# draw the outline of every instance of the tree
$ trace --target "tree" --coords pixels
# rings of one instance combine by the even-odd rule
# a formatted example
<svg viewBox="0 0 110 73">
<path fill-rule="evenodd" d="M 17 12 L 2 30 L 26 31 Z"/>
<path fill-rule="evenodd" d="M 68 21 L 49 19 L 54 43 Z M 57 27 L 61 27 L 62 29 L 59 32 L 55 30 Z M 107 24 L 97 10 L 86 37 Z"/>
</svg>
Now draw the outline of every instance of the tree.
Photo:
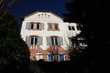
<svg viewBox="0 0 110 73">
<path fill-rule="evenodd" d="M 96 58 L 98 50 L 100 49 L 97 49 L 103 47 L 102 44 L 103 46 L 102 41 L 103 43 L 102 39 L 99 39 L 99 37 L 104 38 L 105 34 L 104 36 L 102 33 L 99 32 L 105 32 L 105 29 L 102 29 L 107 25 L 103 26 L 100 24 L 102 24 L 104 20 L 102 20 L 103 15 L 102 13 L 103 11 L 101 7 L 102 7 L 101 5 L 101 1 L 99 0 L 71 0 L 71 2 L 69 3 L 67 3 L 66 7 L 68 11 L 68 14 L 65 14 L 65 21 L 71 20 L 71 22 L 75 22 L 83 24 L 84 28 L 82 29 L 86 29 L 88 30 L 83 30 L 84 32 L 80 35 L 84 34 L 86 37 L 87 41 L 89 41 L 89 47 L 86 49 L 87 50 L 81 53 L 78 53 L 75 57 L 75 58 L 73 56 L 71 57 L 75 59 L 76 59 L 80 59 L 75 61 L 79 61 L 79 63 L 81 63 L 81 66 L 83 64 L 84 69 L 85 67 L 87 68 L 86 64 L 93 68 L 93 67 L 95 63 Z M 90 71 L 91 68 L 90 67 L 88 71 Z M 101 42 L 98 41 L 102 40 L 101 41 Z M 84 62 L 82 61 L 86 61 Z M 81 60 L 82 62 L 82 63 L 81 62 Z"/>
<path fill-rule="evenodd" d="M 68 2 L 67 3 L 65 7 L 67 11 L 68 12 L 64 14 L 64 21 L 74 22 L 77 23 L 78 29 L 82 30 L 81 31 L 81 33 L 75 37 L 73 37 L 71 38 L 72 44 L 76 46 L 75 48 L 78 48 L 78 51 L 75 51 L 74 49 L 74 53 L 79 52 L 85 49 L 86 49 L 87 45 L 88 36 L 87 31 L 88 24 L 87 26 L 86 23 L 86 18 L 85 20 L 86 16 L 86 11 L 85 10 L 86 8 L 85 7 L 87 6 L 83 5 L 84 1 L 78 0 L 71 0 Z"/>
<path fill-rule="evenodd" d="M 27 46 L 21 38 L 21 37 L 18 31 L 17 32 L 17 27 L 16 23 L 17 25 L 15 18 L 10 14 L 9 13 L 9 12 L 5 10 L 6 11 L 2 11 L 0 14 L 0 71 L 3 73 L 11 71 L 11 72 L 15 71 L 16 72 L 22 73 L 28 64 L 29 62 L 29 51 Z"/>
<path fill-rule="evenodd" d="M 10 7 L 16 3 L 18 1 L 16 0 L 0 0 L 0 10 L 5 8 L 6 10 L 9 6 Z"/>
<path fill-rule="evenodd" d="M 16 72 L 21 73 L 22 73 L 27 70 L 28 69 L 26 69 L 29 62 L 29 53 L 27 45 L 25 44 L 23 40 L 22 40 L 17 28 L 17 24 L 15 18 L 16 17 L 14 17 L 8 12 L 8 8 L 12 6 L 17 0 L 0 0 L 0 73 Z"/>
</svg>

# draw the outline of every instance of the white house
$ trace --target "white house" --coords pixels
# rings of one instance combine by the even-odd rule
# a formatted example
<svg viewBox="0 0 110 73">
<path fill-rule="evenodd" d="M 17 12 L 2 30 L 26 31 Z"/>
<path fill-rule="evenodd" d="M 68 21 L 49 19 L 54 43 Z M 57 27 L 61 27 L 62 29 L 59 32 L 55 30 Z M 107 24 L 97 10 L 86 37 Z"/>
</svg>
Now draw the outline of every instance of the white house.
<svg viewBox="0 0 110 73">
<path fill-rule="evenodd" d="M 64 22 L 63 19 L 56 15 L 50 12 L 36 12 L 30 15 L 25 17 L 23 23 L 22 21 L 21 33 L 20 33 L 23 40 L 25 41 L 29 48 L 30 52 L 30 59 L 33 60 L 37 61 L 39 60 L 50 61 L 48 62 L 57 61 L 66 61 L 70 60 L 69 55 L 69 51 L 71 48 L 70 49 L 71 44 L 71 40 L 70 42 L 69 38 L 74 37 L 79 34 L 80 34 L 81 31 L 77 29 L 77 24 L 75 23 Z"/>
</svg>

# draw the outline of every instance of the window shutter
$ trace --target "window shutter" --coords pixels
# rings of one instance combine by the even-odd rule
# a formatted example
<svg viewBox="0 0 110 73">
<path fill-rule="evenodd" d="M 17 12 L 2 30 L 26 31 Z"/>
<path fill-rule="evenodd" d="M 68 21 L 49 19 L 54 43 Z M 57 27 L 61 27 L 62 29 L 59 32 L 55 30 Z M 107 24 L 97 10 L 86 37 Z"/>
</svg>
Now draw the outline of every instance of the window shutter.
<svg viewBox="0 0 110 73">
<path fill-rule="evenodd" d="M 57 38 L 58 44 L 59 46 L 60 44 L 60 38 L 59 37 Z"/>
<path fill-rule="evenodd" d="M 41 23 L 37 24 L 39 25 L 39 29 L 42 30 L 42 24 Z"/>
<path fill-rule="evenodd" d="M 51 40 L 51 38 L 49 37 L 47 37 L 47 45 L 52 45 Z"/>
<path fill-rule="evenodd" d="M 63 44 L 63 38 L 62 37 L 60 38 L 61 44 L 62 46 Z"/>
<path fill-rule="evenodd" d="M 38 22 L 37 27 L 39 26 L 38 30 L 41 30 L 41 24 L 39 23 Z"/>
<path fill-rule="evenodd" d="M 37 45 L 42 45 L 42 39 L 43 41 L 42 37 L 37 37 L 38 39 Z"/>
<path fill-rule="evenodd" d="M 52 54 L 48 54 L 48 61 L 50 61 L 51 63 L 52 59 Z"/>
<path fill-rule="evenodd" d="M 42 22 L 41 26 L 42 24 L 41 29 L 44 29 L 44 24 Z"/>
<path fill-rule="evenodd" d="M 60 61 L 64 61 L 64 54 L 60 54 Z"/>
<path fill-rule="evenodd" d="M 31 23 L 28 24 L 28 28 L 30 31 L 31 27 Z"/>
<path fill-rule="evenodd" d="M 30 30 L 31 26 L 30 22 L 27 22 L 26 25 L 26 29 Z"/>
<path fill-rule="evenodd" d="M 26 29 L 28 29 L 29 25 L 28 21 L 26 24 Z"/>
<path fill-rule="evenodd" d="M 29 48 L 31 45 L 31 39 L 28 35 L 26 38 L 26 43 L 28 46 Z"/>
<path fill-rule="evenodd" d="M 39 29 L 42 30 L 43 28 L 43 23 L 40 23 L 39 25 Z"/>
<path fill-rule="evenodd" d="M 57 38 L 58 42 L 58 45 L 63 45 L 63 38 L 59 37 Z"/>
</svg>

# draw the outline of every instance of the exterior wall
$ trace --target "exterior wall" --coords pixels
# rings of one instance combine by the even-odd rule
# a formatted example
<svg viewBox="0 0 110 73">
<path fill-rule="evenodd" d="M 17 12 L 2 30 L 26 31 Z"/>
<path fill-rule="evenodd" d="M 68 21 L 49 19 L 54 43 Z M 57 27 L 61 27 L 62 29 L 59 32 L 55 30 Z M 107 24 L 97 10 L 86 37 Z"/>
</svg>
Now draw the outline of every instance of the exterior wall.
<svg viewBox="0 0 110 73">
<path fill-rule="evenodd" d="M 24 41 L 26 41 L 26 38 L 27 36 L 36 35 L 43 37 L 42 45 L 40 45 L 40 48 L 42 48 L 42 52 L 40 56 L 39 57 L 38 53 L 35 53 L 36 57 L 36 60 L 43 59 L 45 59 L 46 62 L 47 61 L 49 60 L 46 60 L 47 57 L 48 59 L 47 55 L 45 56 L 44 54 L 45 58 L 43 56 L 44 53 L 49 54 L 49 52 L 47 52 L 47 51 L 49 47 L 49 45 L 47 45 L 47 41 L 46 37 L 53 36 L 58 36 L 63 38 L 63 45 L 60 46 L 66 51 L 67 51 L 71 48 L 67 47 L 70 45 L 71 46 L 70 42 L 68 38 L 70 37 L 74 37 L 79 34 L 80 34 L 81 31 L 76 29 L 77 24 L 75 23 L 62 22 L 64 21 L 59 17 L 49 12 L 37 12 L 29 16 L 25 17 L 25 18 L 22 24 L 21 32 L 21 36 Z M 26 29 L 27 22 L 40 22 L 44 24 L 43 30 L 30 30 Z M 57 31 L 48 31 L 48 23 L 58 23 L 59 30 Z M 68 26 L 74 26 L 75 28 L 74 32 L 72 29 L 71 32 L 68 28 Z M 29 49 L 32 49 L 32 46 L 29 46 Z M 66 61 L 66 58 L 65 59 Z"/>
</svg>

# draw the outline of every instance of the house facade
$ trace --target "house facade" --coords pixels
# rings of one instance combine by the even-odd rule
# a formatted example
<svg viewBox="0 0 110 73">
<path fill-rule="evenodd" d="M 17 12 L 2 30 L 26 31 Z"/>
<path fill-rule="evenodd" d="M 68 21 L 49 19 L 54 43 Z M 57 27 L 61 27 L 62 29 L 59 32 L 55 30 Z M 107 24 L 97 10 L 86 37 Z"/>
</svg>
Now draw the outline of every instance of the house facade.
<svg viewBox="0 0 110 73">
<path fill-rule="evenodd" d="M 21 38 L 25 41 L 29 48 L 30 52 L 30 59 L 36 61 L 42 60 L 50 62 L 56 61 L 60 62 L 61 61 L 66 61 L 70 60 L 69 55 L 69 53 L 72 48 L 71 49 L 72 43 L 70 40 L 71 37 L 75 37 L 82 32 L 78 29 L 77 24 L 78 23 L 74 23 L 64 22 L 62 18 L 50 12 L 36 12 L 30 15 L 25 17 L 22 23 L 21 31 L 20 35 L 21 33 Z"/>
</svg>

